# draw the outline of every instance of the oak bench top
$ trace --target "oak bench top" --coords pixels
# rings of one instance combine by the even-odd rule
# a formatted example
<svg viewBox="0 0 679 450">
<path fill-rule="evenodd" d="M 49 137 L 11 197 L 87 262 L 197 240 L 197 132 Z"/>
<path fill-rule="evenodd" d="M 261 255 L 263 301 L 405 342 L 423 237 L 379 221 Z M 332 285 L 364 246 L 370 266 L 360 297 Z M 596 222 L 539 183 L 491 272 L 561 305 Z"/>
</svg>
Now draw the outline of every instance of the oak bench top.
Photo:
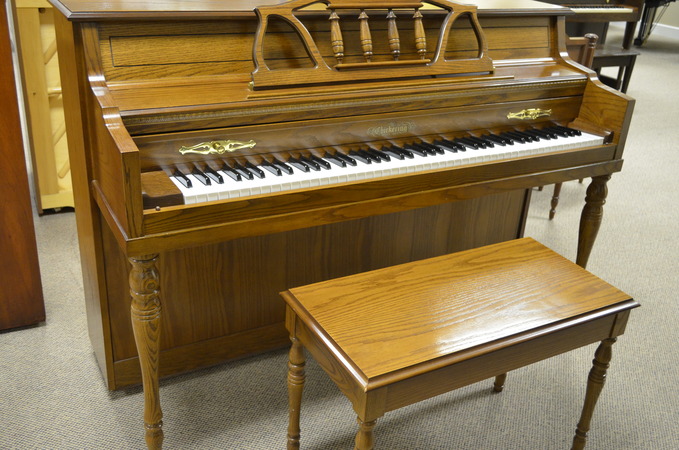
<svg viewBox="0 0 679 450">
<path fill-rule="evenodd" d="M 541 329 L 548 327 L 552 330 L 559 322 L 585 314 L 590 321 L 599 309 L 605 314 L 638 306 L 629 296 L 529 237 L 494 245 L 386 268 L 291 289 L 283 294 L 288 304 L 305 323 L 326 341 L 327 346 L 344 366 L 366 385 L 370 380 L 425 364 L 430 370 L 438 359 L 442 365 L 452 364 L 456 355 L 469 358 L 502 348 L 539 335 Z"/>
</svg>

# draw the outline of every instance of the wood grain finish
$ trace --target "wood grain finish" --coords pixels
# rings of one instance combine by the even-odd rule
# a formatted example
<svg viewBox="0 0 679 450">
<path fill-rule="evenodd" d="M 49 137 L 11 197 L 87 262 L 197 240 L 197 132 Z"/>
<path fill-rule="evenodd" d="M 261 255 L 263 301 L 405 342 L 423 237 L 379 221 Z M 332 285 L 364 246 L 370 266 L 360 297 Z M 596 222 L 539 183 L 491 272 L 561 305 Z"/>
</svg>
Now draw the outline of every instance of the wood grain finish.
<svg viewBox="0 0 679 450">
<path fill-rule="evenodd" d="M 161 374 L 167 375 L 217 363 L 223 360 L 285 346 L 289 342 L 283 326 L 284 308 L 277 294 L 291 286 L 300 285 L 511 239 L 521 236 L 528 204 L 527 192 L 521 190 L 449 204 L 325 226 L 239 239 L 162 253 L 159 262 L 163 300 L 161 348 Z M 102 352 L 97 358 L 115 371 L 107 381 L 112 389 L 139 382 L 139 369 L 135 368 L 136 352 L 130 320 L 127 279 L 129 264 L 108 227 L 104 226 L 101 231 L 104 245 L 103 249 L 112 355 L 108 360 Z"/>
<path fill-rule="evenodd" d="M 0 10 L 0 77 L 3 81 L 0 85 L 0 96 L 3 100 L 3 109 L 0 115 L 0 153 L 3 159 L 3 175 L 0 180 L 0 229 L 2 233 L 0 240 L 0 284 L 3 288 L 0 294 L 0 330 L 36 324 L 45 320 L 45 312 L 36 241 L 33 224 L 33 216 L 23 146 L 16 87 L 14 80 L 13 64 L 8 22 L 7 3 L 2 0 Z"/>
<path fill-rule="evenodd" d="M 158 391 L 159 350 L 161 305 L 160 300 L 160 284 L 158 270 L 156 266 L 158 255 L 146 255 L 128 259 L 132 265 L 129 276 L 131 300 L 131 313 L 133 330 L 141 367 L 145 401 L 144 418 L 146 433 L 146 442 L 149 449 L 162 449 L 163 434 L 162 427 L 162 413 Z"/>
<path fill-rule="evenodd" d="M 369 10 L 372 56 L 368 67 L 330 70 L 326 82 L 304 87 L 287 87 L 305 82 L 301 42 L 317 41 L 321 56 L 336 61 L 339 38 L 322 9 L 299 12 L 309 34 L 299 37 L 279 23 L 270 28 L 272 40 L 257 48 L 254 2 L 140 2 L 130 1 L 98 2 L 68 0 L 53 2 L 64 15 L 56 20 L 77 214 L 91 334 L 96 353 L 111 388 L 144 380 L 150 446 L 160 446 L 157 376 L 184 371 L 284 345 L 284 307 L 275 294 L 283 289 L 522 236 L 529 188 L 575 178 L 606 176 L 619 171 L 633 101 L 601 86 L 593 74 L 566 58 L 563 8 L 527 1 L 482 0 L 478 9 L 478 28 L 472 14 L 450 27 L 450 38 L 434 44 L 445 24 L 443 11 L 421 8 L 424 33 L 414 24 L 399 27 L 400 62 L 417 55 L 416 37 L 427 42 L 423 71 L 428 77 L 412 79 L 414 68 L 395 64 L 380 76 L 383 57 L 393 62 L 386 16 L 390 2 L 377 2 L 385 10 L 380 23 Z M 604 145 L 493 163 L 480 163 L 413 174 L 190 205 L 164 201 L 178 194 L 158 178 L 174 167 L 223 163 L 223 159 L 178 155 L 179 146 L 235 137 L 258 145 L 223 157 L 228 162 L 260 161 L 269 157 L 344 151 L 363 145 L 428 140 L 441 136 L 546 126 L 550 121 L 606 136 Z M 128 276 L 132 267 L 128 259 L 157 254 L 163 314 L 152 321 L 131 319 Z M 253 90 L 253 46 L 273 72 L 282 70 L 294 78 L 265 90 Z M 344 64 L 354 64 L 353 58 L 364 58 L 359 23 L 341 27 Z M 454 69 L 445 73 L 425 68 L 429 54 L 446 43 L 453 45 L 442 59 L 452 58 Z M 492 73 L 466 73 L 460 60 L 483 56 L 487 44 Z M 553 110 L 553 116 L 532 121 L 508 120 L 508 113 L 536 107 Z M 584 231 L 579 253 L 585 260 L 594 243 L 595 233 Z M 596 221 L 585 220 L 585 229 L 592 229 Z M 345 8 L 352 2 L 333 2 Z"/>
<path fill-rule="evenodd" d="M 291 289 L 281 294 L 288 305 L 287 325 L 295 346 L 291 356 L 299 367 L 300 343 L 308 351 L 350 400 L 358 416 L 357 449 L 371 449 L 374 445 L 373 428 L 377 419 L 387 412 L 495 375 L 494 391 L 501 392 L 507 371 L 598 341 L 603 341 L 596 354 L 574 447 L 583 448 L 595 404 L 602 387 L 610 356 L 610 344 L 623 332 L 630 310 L 638 306 L 629 296 L 531 239 L 517 240 Z M 299 385 L 290 385 L 291 428 L 295 433 L 294 445 L 299 444 L 299 407 L 302 393 Z"/>
</svg>

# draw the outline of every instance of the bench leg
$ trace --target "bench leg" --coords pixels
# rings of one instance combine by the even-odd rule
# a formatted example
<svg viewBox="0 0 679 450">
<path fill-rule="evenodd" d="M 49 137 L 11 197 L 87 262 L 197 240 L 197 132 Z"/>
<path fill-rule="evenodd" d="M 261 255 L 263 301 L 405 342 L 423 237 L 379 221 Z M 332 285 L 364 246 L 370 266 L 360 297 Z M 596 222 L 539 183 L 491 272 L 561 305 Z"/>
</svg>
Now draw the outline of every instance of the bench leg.
<svg viewBox="0 0 679 450">
<path fill-rule="evenodd" d="M 500 375 L 496 376 L 494 383 L 494 387 L 493 388 L 494 392 L 502 392 L 507 375 L 507 373 L 505 373 Z"/>
<path fill-rule="evenodd" d="M 359 425 L 359 429 L 356 435 L 355 440 L 355 450 L 372 450 L 374 446 L 374 438 L 373 429 L 376 424 L 376 420 L 365 422 L 358 418 L 357 417 L 357 421 Z"/>
<path fill-rule="evenodd" d="M 593 366 L 589 373 L 584 404 L 580 419 L 578 423 L 573 441 L 572 450 L 580 450 L 584 448 L 586 443 L 587 437 L 594 408 L 605 383 L 606 374 L 612 355 L 612 346 L 616 339 L 610 338 L 602 341 L 596 351 L 593 362 Z"/>
<path fill-rule="evenodd" d="M 555 215 L 557 206 L 558 206 L 559 202 L 560 193 L 562 186 L 563 183 L 555 183 L 554 186 L 554 190 L 553 195 L 551 201 L 551 208 L 549 212 L 549 220 L 553 219 Z"/>
<path fill-rule="evenodd" d="M 298 449 L 300 445 L 300 412 L 302 395 L 305 379 L 305 359 L 303 347 L 297 338 L 291 336 L 292 345 L 289 353 L 288 376 L 289 422 L 287 440 L 287 449 Z"/>
</svg>

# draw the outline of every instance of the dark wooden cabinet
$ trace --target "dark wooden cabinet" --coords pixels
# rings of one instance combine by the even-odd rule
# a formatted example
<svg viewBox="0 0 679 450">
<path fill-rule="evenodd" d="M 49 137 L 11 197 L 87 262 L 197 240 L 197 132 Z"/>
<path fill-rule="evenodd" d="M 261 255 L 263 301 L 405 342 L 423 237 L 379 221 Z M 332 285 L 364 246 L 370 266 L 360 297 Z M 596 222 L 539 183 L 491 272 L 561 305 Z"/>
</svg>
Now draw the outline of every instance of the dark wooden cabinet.
<svg viewBox="0 0 679 450">
<path fill-rule="evenodd" d="M 4 106 L 0 110 L 0 165 L 2 172 L 0 181 L 0 330 L 35 324 L 45 320 L 45 310 L 39 269 L 38 258 L 27 173 L 23 149 L 16 87 L 14 78 L 7 12 L 8 5 L 3 0 L 0 15 L 0 97 Z"/>
</svg>

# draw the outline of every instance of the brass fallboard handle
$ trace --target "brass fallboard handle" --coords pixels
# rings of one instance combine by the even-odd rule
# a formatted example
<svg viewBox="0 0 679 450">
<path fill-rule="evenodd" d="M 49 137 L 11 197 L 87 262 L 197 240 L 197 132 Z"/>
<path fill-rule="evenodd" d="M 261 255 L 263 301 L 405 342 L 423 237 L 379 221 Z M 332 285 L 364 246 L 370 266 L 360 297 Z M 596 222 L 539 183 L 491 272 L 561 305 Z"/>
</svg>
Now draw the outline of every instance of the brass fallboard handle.
<svg viewBox="0 0 679 450">
<path fill-rule="evenodd" d="M 508 113 L 507 116 L 508 119 L 521 119 L 519 120 L 534 119 L 544 116 L 550 116 L 552 111 L 551 109 L 547 110 L 543 110 L 538 108 L 529 108 L 531 109 L 526 109 L 516 113 Z"/>
<path fill-rule="evenodd" d="M 190 146 L 183 146 L 178 150 L 182 155 L 187 154 L 200 154 L 204 155 L 213 154 L 222 154 L 236 151 L 237 150 L 246 149 L 254 147 L 256 143 L 253 139 L 246 142 L 233 140 L 217 140 L 215 141 L 205 142 Z"/>
</svg>

